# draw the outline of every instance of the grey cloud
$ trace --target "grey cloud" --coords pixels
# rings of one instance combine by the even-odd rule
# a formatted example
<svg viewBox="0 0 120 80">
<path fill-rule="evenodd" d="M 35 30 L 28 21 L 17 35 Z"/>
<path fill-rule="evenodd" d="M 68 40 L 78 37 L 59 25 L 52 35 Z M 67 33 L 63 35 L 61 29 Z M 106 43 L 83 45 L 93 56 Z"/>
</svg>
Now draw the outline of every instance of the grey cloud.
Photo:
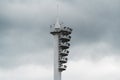
<svg viewBox="0 0 120 80">
<path fill-rule="evenodd" d="M 120 18 L 120 14 L 119 16 L 120 11 L 119 9 L 120 5 L 119 7 L 119 1 L 117 0 L 112 1 L 114 0 L 112 0 L 108 2 L 107 0 L 96 1 L 92 0 L 93 1 L 84 0 L 86 1 L 81 0 L 81 1 L 76 0 L 77 4 L 72 7 L 75 7 L 75 9 L 73 10 L 71 8 L 71 12 L 70 14 L 72 15 L 68 16 L 65 17 L 69 19 L 66 19 L 67 23 L 72 23 L 72 25 L 75 30 L 74 29 L 74 34 L 72 35 L 75 35 L 73 39 L 76 40 L 73 42 L 77 43 L 75 42 L 77 39 L 78 43 L 84 43 L 88 42 L 89 43 L 93 42 L 93 43 L 97 41 L 97 42 L 104 39 L 109 41 L 109 39 L 114 39 L 115 36 L 114 36 L 111 35 L 108 39 L 108 36 L 110 33 L 114 35 L 117 32 L 112 29 L 119 30 L 120 22 L 119 24 Z M 72 19 L 73 15 L 76 19 Z M 119 36 L 116 36 L 117 37 L 115 38 L 119 38 Z M 77 9 L 76 12 L 74 11 L 76 9 Z M 120 32 L 118 31 L 117 31 L 118 33 Z M 76 14 L 77 11 L 77 16 Z M 116 39 L 118 40 L 120 39 Z M 113 5 L 114 4 L 116 5 Z"/>
<path fill-rule="evenodd" d="M 38 27 L 37 29 L 27 28 L 26 29 L 18 28 L 17 29 L 14 27 L 12 28 L 5 30 L 2 32 L 0 44 L 1 44 L 0 53 L 1 56 L 0 61 L 0 66 L 7 67 L 7 66 L 11 67 L 18 66 L 22 64 L 26 64 L 31 62 L 32 63 L 38 63 L 40 62 L 42 64 L 47 64 L 45 63 L 49 64 L 48 61 L 46 63 L 46 59 L 49 54 L 45 54 L 48 53 L 49 53 L 49 46 L 51 45 L 52 47 L 52 44 L 47 43 L 45 39 L 48 39 L 49 41 L 50 38 L 46 36 L 45 37 L 43 36 L 42 35 L 43 32 L 40 31 Z M 47 49 L 48 52 L 43 52 Z M 49 60 L 50 58 L 47 59 L 50 61 L 52 60 Z M 38 56 L 40 57 L 37 57 Z M 24 61 L 25 60 L 27 61 Z"/>
<path fill-rule="evenodd" d="M 47 65 L 46 57 L 48 52 L 44 52 L 44 50 L 46 50 L 52 47 L 52 34 L 50 37 L 49 30 L 50 32 L 49 25 L 50 25 L 55 22 L 56 9 L 56 5 L 52 5 L 56 3 L 54 0 L 50 1 L 43 1 L 37 4 L 37 0 L 36 1 L 30 0 L 32 1 L 27 1 L 27 0 L 23 3 L 20 2 L 21 0 L 14 1 L 14 0 L 10 2 L 8 1 L 4 2 L 4 5 L 1 5 L 0 11 L 1 9 L 0 16 L 2 17 L 0 20 L 0 39 L 1 37 L 0 44 L 1 44 L 0 49 L 0 54 L 3 58 L 0 61 L 0 66 L 5 65 L 5 61 L 6 63 L 13 63 L 12 65 L 18 65 L 15 63 L 22 63 L 22 59 L 25 55 L 27 55 L 25 59 L 30 59 L 30 63 L 33 60 L 33 63 L 40 61 L 40 63 L 46 63 Z M 61 22 L 63 21 L 64 23 L 73 28 L 72 41 L 71 40 L 73 47 L 77 45 L 83 44 L 98 43 L 102 40 L 106 42 L 115 46 L 119 46 L 119 39 L 120 39 L 119 35 L 120 17 L 119 12 L 120 14 L 119 7 L 119 1 L 117 0 L 112 0 L 108 2 L 107 0 L 91 0 L 93 1 L 85 0 L 76 0 L 72 1 L 64 0 L 64 1 L 60 3 L 60 16 Z M 35 54 L 37 55 L 33 57 L 29 55 Z M 25 62 L 23 62 L 24 63 L 29 63 L 29 60 Z M 48 56 L 47 60 L 50 59 Z M 40 58 L 36 56 L 41 56 Z M 10 65 L 11 64 L 9 64 L 6 66 Z M 37 54 L 39 53 L 40 55 Z"/>
</svg>

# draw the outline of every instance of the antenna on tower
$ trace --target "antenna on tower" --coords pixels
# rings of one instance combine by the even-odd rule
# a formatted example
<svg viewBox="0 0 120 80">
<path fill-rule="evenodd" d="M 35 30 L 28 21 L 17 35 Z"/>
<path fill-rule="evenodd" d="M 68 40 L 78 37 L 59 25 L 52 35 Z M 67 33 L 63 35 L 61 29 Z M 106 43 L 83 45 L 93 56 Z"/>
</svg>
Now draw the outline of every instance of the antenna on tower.
<svg viewBox="0 0 120 80">
<path fill-rule="evenodd" d="M 59 2 L 60 1 L 56 0 L 57 2 L 57 14 L 56 21 L 55 28 L 61 28 L 59 21 Z"/>
<path fill-rule="evenodd" d="M 59 1 L 57 0 L 57 20 L 59 20 Z"/>
</svg>

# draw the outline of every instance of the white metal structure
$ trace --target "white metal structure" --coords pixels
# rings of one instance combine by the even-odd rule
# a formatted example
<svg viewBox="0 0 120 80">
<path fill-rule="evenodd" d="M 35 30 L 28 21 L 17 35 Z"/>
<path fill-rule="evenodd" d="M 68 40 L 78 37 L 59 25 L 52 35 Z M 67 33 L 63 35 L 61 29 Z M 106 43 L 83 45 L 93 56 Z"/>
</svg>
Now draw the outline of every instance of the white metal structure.
<svg viewBox="0 0 120 80">
<path fill-rule="evenodd" d="M 57 20 L 55 25 L 52 25 L 51 28 L 51 32 L 50 32 L 54 37 L 54 80 L 61 80 L 61 72 L 65 70 L 66 70 L 67 66 L 64 64 L 67 63 L 67 59 L 68 61 L 67 57 L 69 53 L 68 48 L 70 47 L 70 43 L 67 43 L 70 41 L 71 37 L 70 35 L 72 31 L 72 29 L 68 27 L 65 27 L 59 24 L 59 20 Z"/>
<path fill-rule="evenodd" d="M 64 64 L 67 63 L 67 59 L 68 61 L 67 57 L 69 53 L 68 49 L 70 46 L 71 45 L 67 42 L 69 42 L 71 38 L 70 33 L 71 35 L 72 29 L 71 28 L 60 25 L 59 20 L 59 3 L 57 3 L 57 19 L 55 24 L 51 26 L 51 32 L 50 32 L 54 37 L 54 80 L 61 80 L 61 75 L 62 71 L 66 70 L 67 66 Z M 57 0 L 55 1 L 59 2 Z"/>
</svg>

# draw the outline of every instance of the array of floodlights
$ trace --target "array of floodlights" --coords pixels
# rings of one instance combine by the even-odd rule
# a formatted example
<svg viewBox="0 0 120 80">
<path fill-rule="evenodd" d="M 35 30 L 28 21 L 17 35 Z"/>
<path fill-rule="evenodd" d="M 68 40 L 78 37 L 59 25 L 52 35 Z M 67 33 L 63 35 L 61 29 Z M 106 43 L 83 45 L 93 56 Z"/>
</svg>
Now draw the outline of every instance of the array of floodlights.
<svg viewBox="0 0 120 80">
<path fill-rule="evenodd" d="M 51 30 L 51 34 L 55 35 L 56 33 L 59 37 L 59 71 L 61 72 L 65 70 L 66 70 L 67 66 L 64 64 L 67 63 L 68 58 L 67 57 L 69 53 L 68 48 L 69 50 L 70 45 L 69 40 L 70 42 L 71 38 L 70 34 L 72 33 L 72 29 L 68 27 L 62 27 L 60 28 L 55 28 L 52 32 Z"/>
</svg>

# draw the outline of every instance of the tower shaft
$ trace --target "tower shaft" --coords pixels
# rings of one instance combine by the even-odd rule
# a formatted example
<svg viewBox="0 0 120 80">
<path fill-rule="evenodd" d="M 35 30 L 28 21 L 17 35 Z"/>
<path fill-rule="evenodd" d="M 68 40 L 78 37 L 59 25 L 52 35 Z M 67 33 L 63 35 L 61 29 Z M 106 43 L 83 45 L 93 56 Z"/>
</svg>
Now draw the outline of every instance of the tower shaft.
<svg viewBox="0 0 120 80">
<path fill-rule="evenodd" d="M 59 70 L 59 34 L 55 34 L 54 37 L 54 80 L 61 80 L 61 72 Z"/>
</svg>

